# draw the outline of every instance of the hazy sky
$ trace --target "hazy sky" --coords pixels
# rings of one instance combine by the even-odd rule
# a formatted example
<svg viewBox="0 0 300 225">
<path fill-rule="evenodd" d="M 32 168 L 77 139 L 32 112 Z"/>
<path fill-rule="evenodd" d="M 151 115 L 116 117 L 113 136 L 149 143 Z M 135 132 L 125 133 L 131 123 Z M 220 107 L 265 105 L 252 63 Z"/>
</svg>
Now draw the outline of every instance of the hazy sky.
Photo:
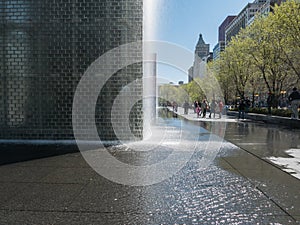
<svg viewBox="0 0 300 225">
<path fill-rule="evenodd" d="M 254 2 L 247 0 L 157 0 L 159 5 L 158 16 L 157 14 L 156 23 L 158 24 L 156 37 L 160 40 L 170 41 L 183 46 L 193 51 L 199 36 L 199 33 L 202 33 L 205 42 L 210 44 L 211 51 L 218 40 L 218 27 L 228 15 L 236 15 L 245 7 L 248 2 Z"/>
<path fill-rule="evenodd" d="M 196 44 L 201 33 L 205 42 L 210 45 L 211 52 L 218 40 L 218 27 L 228 15 L 236 15 L 246 6 L 248 2 L 253 2 L 253 0 L 147 0 L 152 12 L 155 11 L 154 15 L 151 13 L 147 14 L 152 28 L 151 32 L 152 34 L 156 29 L 156 34 L 152 35 L 151 39 L 167 41 L 184 47 L 193 52 Z M 187 75 L 181 72 L 174 70 L 174 68 L 167 68 L 164 66 L 158 65 L 158 76 L 166 77 L 172 82 L 177 83 L 180 79 L 187 83 Z"/>
</svg>

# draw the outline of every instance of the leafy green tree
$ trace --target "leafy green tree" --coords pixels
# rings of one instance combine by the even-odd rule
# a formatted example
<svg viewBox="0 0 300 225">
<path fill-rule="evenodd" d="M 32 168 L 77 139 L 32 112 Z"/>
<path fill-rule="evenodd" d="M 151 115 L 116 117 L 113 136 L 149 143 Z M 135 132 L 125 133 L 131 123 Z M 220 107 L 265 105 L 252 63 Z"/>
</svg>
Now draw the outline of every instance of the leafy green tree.
<svg viewBox="0 0 300 225">
<path fill-rule="evenodd" d="M 206 99 L 210 102 L 213 100 L 222 100 L 224 103 L 224 92 L 221 87 L 218 78 L 218 69 L 216 65 L 212 62 L 209 62 L 206 67 L 206 72 L 204 77 L 200 79 L 200 78 L 195 80 L 201 87 L 202 90 L 204 95 L 202 99 Z"/>
<path fill-rule="evenodd" d="M 248 54 L 245 54 L 245 50 L 246 50 L 248 46 L 248 40 L 242 38 L 239 36 L 233 38 L 228 46 L 221 56 L 221 67 L 223 71 L 227 76 L 227 77 L 232 83 L 235 89 L 237 95 L 243 98 L 245 95 L 247 82 L 253 74 L 252 62 Z"/>
<path fill-rule="evenodd" d="M 291 0 L 281 4 L 280 6 L 276 5 L 274 8 L 274 12 L 268 16 L 268 20 L 270 24 L 270 28 L 272 29 L 272 33 L 274 37 L 274 42 L 276 42 L 280 49 L 281 54 L 280 55 L 281 60 L 285 63 L 287 69 L 292 70 L 298 77 L 300 80 L 300 62 L 299 64 L 300 58 L 300 5 L 299 1 Z"/>
<path fill-rule="evenodd" d="M 214 63 L 214 67 L 217 74 L 218 80 L 222 88 L 227 99 L 229 99 L 230 91 L 234 88 L 236 94 L 242 97 L 246 95 L 252 95 L 253 101 L 256 92 L 272 92 L 275 96 L 274 106 L 277 106 L 278 102 L 283 90 L 287 90 L 292 86 L 298 84 L 300 79 L 300 6 L 299 1 L 291 0 L 274 7 L 274 13 L 271 13 L 267 16 L 263 15 L 257 17 L 251 25 L 241 30 L 237 36 L 233 38 L 221 55 L 221 59 Z"/>
<path fill-rule="evenodd" d="M 190 101 L 196 101 L 194 100 L 201 101 L 204 97 L 204 93 L 200 85 L 199 79 L 197 77 L 196 79 L 186 84 L 182 85 L 182 90 L 183 88 L 188 95 L 190 99 Z"/>
<path fill-rule="evenodd" d="M 235 99 L 236 93 L 235 86 L 233 81 L 228 74 L 229 74 L 226 69 L 228 69 L 226 66 L 226 59 L 223 58 L 225 56 L 221 56 L 223 57 L 213 61 L 213 62 L 212 66 L 216 77 L 221 89 L 223 92 L 224 100 L 226 104 L 229 104 L 230 101 L 234 99 Z"/>
<path fill-rule="evenodd" d="M 164 84 L 160 86 L 159 91 L 159 96 L 166 105 L 167 102 L 172 103 L 177 97 L 177 92 L 176 87 L 173 86 L 175 85 L 168 84 Z"/>
<path fill-rule="evenodd" d="M 282 83 L 281 93 L 285 92 L 293 87 L 298 85 L 300 80 L 300 66 L 299 62 L 300 58 L 300 6 L 299 1 L 290 0 L 280 5 L 281 6 L 276 5 L 274 8 L 274 12 L 268 16 L 269 26 L 272 31 L 272 35 L 274 44 L 278 46 L 280 51 L 279 59 L 281 62 L 281 67 L 285 71 L 283 72 L 286 76 Z"/>
<path fill-rule="evenodd" d="M 278 105 L 278 100 L 280 96 L 285 84 L 288 77 L 288 71 L 287 64 L 281 60 L 282 50 L 282 45 L 285 41 L 283 36 L 278 36 L 274 29 L 272 17 L 269 16 L 265 17 L 261 16 L 256 19 L 251 26 L 249 26 L 239 34 L 239 37 L 247 37 L 248 41 L 247 44 L 247 48 L 244 53 L 250 55 L 252 59 L 253 65 L 259 70 L 267 88 L 268 92 L 273 93 L 275 97 L 273 103 L 274 108 Z"/>
</svg>

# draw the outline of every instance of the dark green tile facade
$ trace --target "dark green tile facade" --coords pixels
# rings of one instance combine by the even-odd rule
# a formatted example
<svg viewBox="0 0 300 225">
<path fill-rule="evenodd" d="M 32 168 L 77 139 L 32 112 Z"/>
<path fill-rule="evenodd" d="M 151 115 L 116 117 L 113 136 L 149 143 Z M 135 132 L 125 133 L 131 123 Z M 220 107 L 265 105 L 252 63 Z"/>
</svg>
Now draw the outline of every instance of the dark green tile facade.
<svg viewBox="0 0 300 225">
<path fill-rule="evenodd" d="M 106 52 L 123 44 L 142 40 L 142 0 L 5 0 L 0 2 L 0 134 L 0 139 L 73 139 L 72 116 L 72 105 L 74 93 L 80 79 L 90 64 Z M 113 101 L 123 87 L 135 80 L 142 77 L 142 63 L 137 63 L 124 68 L 112 76 L 99 95 L 95 118 L 99 135 L 102 140 L 116 140 L 110 121 L 111 109 Z M 142 137 L 142 104 L 140 101 L 132 110 L 130 117 L 130 127 L 136 136 Z M 137 99 L 142 97 L 142 85 L 133 94 Z M 142 56 L 142 49 L 137 54 Z"/>
</svg>

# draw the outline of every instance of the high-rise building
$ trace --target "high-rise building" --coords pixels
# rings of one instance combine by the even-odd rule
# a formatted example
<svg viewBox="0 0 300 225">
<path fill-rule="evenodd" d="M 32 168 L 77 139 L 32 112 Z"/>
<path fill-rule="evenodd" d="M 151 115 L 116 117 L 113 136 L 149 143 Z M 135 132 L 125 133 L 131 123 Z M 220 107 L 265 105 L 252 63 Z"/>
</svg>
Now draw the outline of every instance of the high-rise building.
<svg viewBox="0 0 300 225">
<path fill-rule="evenodd" d="M 263 15 L 267 16 L 271 11 L 272 13 L 273 8 L 275 5 L 275 4 L 279 5 L 286 0 L 266 0 L 266 1 L 259 9 L 258 8 L 257 15 Z M 256 16 L 254 16 L 248 23 L 249 26 L 254 20 Z"/>
<path fill-rule="evenodd" d="M 213 50 L 213 60 L 215 60 L 219 58 L 220 57 L 220 53 L 225 50 L 225 31 L 227 27 L 236 16 L 234 16 L 230 15 L 232 16 L 227 16 L 226 18 L 219 27 L 218 32 L 218 42 L 215 46 Z"/>
<path fill-rule="evenodd" d="M 72 124 L 72 106 L 75 90 L 82 76 L 86 70 L 96 59 L 109 50 L 124 44 L 142 40 L 142 31 L 143 15 L 142 0 L 90 0 L 86 1 L 72 0 L 65 1 L 61 0 L 1 0 L 0 5 L 0 125 L 0 139 L 74 139 Z M 142 62 L 128 66 L 112 75 L 100 92 L 95 111 L 95 119 L 98 133 L 102 140 L 111 140 L 116 138 L 111 122 L 111 111 L 114 100 L 123 87 L 138 78 L 142 78 Z M 130 114 L 130 128 L 137 136 L 141 136 L 142 112 L 141 103 L 137 103 Z M 132 95 L 142 99 L 142 84 Z M 82 121 L 83 133 L 87 125 Z M 142 55 L 142 49 L 135 54 Z M 84 101 L 81 107 L 86 107 Z"/>
<path fill-rule="evenodd" d="M 203 57 L 207 57 L 209 54 L 209 44 L 206 44 L 203 39 L 202 34 L 200 34 L 199 37 L 198 41 L 195 48 L 195 56 L 197 56 L 202 59 Z"/>
<path fill-rule="evenodd" d="M 252 3 L 248 3 L 242 10 L 230 23 L 226 28 L 225 33 L 225 44 L 227 45 L 230 41 L 232 37 L 237 35 L 242 28 L 245 28 L 254 17 L 257 12 L 261 7 L 267 0 L 256 0 Z"/>
<path fill-rule="evenodd" d="M 225 49 L 225 41 L 221 41 L 219 42 L 215 45 L 215 46 L 213 50 L 213 60 L 219 59 L 220 57 L 221 51 L 222 53 Z"/>
<path fill-rule="evenodd" d="M 215 46 L 213 50 L 213 59 L 215 60 L 219 58 L 221 52 L 225 50 L 226 46 L 230 41 L 233 36 L 237 35 L 242 28 L 244 28 L 252 23 L 258 14 L 261 15 L 268 15 L 272 11 L 272 7 L 276 4 L 278 5 L 287 0 L 256 0 L 252 3 L 247 4 L 239 14 L 238 16 L 228 16 L 222 23 L 219 27 L 219 33 L 218 42 Z"/>
<path fill-rule="evenodd" d="M 188 70 L 188 82 L 191 82 L 193 79 L 193 66 L 191 66 Z"/>
<path fill-rule="evenodd" d="M 230 15 L 232 16 L 227 16 L 223 22 L 221 24 L 218 29 L 218 40 L 219 42 L 224 41 L 225 43 L 225 37 L 226 39 L 225 32 L 227 27 L 231 22 L 232 20 L 236 18 L 236 16 L 234 15 Z"/>
<path fill-rule="evenodd" d="M 193 80 L 193 79 L 197 77 L 201 78 L 205 76 L 206 70 L 206 63 L 212 59 L 212 53 L 209 52 L 210 45 L 205 43 L 205 42 L 203 39 L 202 34 L 200 34 L 199 37 L 198 41 L 195 48 L 194 60 L 193 65 L 189 70 L 188 72 L 189 76 L 189 82 Z"/>
</svg>

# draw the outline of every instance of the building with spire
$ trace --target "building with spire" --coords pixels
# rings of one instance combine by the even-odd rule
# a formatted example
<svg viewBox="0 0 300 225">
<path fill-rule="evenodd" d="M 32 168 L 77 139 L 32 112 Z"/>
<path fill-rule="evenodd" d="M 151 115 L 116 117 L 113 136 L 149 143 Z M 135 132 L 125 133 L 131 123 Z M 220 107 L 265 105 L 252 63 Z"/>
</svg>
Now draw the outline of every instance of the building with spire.
<svg viewBox="0 0 300 225">
<path fill-rule="evenodd" d="M 194 78 L 198 77 L 200 78 L 205 76 L 206 69 L 206 65 L 208 61 L 212 59 L 212 53 L 210 53 L 209 48 L 210 50 L 210 45 L 205 43 L 205 42 L 201 33 L 199 36 L 199 37 L 198 41 L 196 45 L 195 50 L 193 66 L 191 67 L 190 68 L 188 72 L 189 76 L 189 82 L 193 80 Z"/>
<path fill-rule="evenodd" d="M 197 44 L 195 48 L 195 56 L 197 56 L 202 59 L 203 57 L 207 57 L 209 54 L 209 46 L 210 48 L 209 44 L 206 44 L 203 39 L 202 34 L 200 34 L 199 37 Z"/>
</svg>

